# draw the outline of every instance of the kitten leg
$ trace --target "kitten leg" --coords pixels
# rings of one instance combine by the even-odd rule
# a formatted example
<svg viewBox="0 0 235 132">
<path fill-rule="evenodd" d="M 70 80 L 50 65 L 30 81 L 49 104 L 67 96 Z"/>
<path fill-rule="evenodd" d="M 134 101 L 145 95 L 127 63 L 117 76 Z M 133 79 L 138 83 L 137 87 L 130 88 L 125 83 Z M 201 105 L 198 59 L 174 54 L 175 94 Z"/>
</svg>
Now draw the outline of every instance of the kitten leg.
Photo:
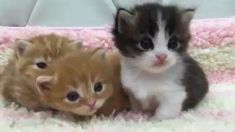
<svg viewBox="0 0 235 132">
<path fill-rule="evenodd" d="M 138 99 L 137 101 L 134 97 L 130 96 L 129 97 L 129 98 L 131 106 L 131 110 L 135 112 L 139 112 L 140 110 Z"/>
<path fill-rule="evenodd" d="M 160 98 L 158 97 L 159 102 L 160 104 L 158 108 L 156 109 L 155 114 L 153 118 L 154 120 L 158 120 L 169 119 L 177 117 L 180 113 L 182 109 L 183 101 L 185 100 L 186 96 L 186 92 L 184 91 L 178 91 L 180 92 L 176 92 L 166 93 L 162 94 Z"/>
<path fill-rule="evenodd" d="M 124 88 L 124 90 L 127 94 L 130 102 L 131 111 L 137 112 L 140 111 L 140 105 L 134 94 L 128 89 L 126 88 Z"/>
</svg>

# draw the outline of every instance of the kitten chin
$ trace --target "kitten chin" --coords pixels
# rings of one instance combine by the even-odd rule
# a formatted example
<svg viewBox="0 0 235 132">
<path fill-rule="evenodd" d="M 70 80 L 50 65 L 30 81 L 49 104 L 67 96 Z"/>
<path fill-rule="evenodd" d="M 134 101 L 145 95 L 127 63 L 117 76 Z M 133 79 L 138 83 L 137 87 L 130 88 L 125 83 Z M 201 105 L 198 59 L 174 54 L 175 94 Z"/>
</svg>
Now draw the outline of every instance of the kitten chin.
<svg viewBox="0 0 235 132">
<path fill-rule="evenodd" d="M 115 45 L 118 49 L 123 57 L 122 58 L 121 79 L 124 86 L 128 92 L 132 105 L 132 109 L 139 110 L 146 109 L 146 102 L 149 102 L 149 97 L 154 97 L 156 101 L 154 102 L 159 102 L 159 106 L 155 111 L 154 118 L 158 120 L 176 117 L 180 112 L 181 110 L 185 110 L 196 107 L 198 104 L 205 96 L 208 91 L 208 83 L 202 68 L 187 54 L 187 49 L 190 38 L 190 32 L 189 27 L 194 13 L 194 9 L 181 9 L 176 6 L 165 6 L 155 3 L 148 3 L 146 4 L 138 5 L 129 10 L 121 8 L 118 10 L 115 19 L 115 23 L 112 32 Z M 134 104 L 140 104 L 138 106 Z"/>
</svg>

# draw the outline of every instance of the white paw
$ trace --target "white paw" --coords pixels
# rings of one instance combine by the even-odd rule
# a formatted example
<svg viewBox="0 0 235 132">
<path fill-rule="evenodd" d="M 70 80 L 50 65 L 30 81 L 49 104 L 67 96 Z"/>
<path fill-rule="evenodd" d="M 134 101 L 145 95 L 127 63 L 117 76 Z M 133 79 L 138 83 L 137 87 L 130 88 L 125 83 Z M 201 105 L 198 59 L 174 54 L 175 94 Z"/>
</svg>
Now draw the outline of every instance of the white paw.
<svg viewBox="0 0 235 132">
<path fill-rule="evenodd" d="M 158 120 L 156 121 L 171 119 L 178 117 L 180 115 L 180 111 L 156 111 L 155 115 L 152 117 L 152 120 Z"/>
</svg>

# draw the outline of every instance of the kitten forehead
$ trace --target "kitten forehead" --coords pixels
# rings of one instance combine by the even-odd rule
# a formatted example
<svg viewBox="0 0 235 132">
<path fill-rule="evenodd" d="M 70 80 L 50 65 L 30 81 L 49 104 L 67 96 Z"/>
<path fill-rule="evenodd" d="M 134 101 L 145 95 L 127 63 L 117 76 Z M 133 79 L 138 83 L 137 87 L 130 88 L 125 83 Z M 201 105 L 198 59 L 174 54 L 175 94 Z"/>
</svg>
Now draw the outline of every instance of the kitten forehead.
<svg viewBox="0 0 235 132">
<path fill-rule="evenodd" d="M 155 52 L 165 52 L 163 51 L 167 50 L 167 42 L 169 39 L 169 35 L 167 31 L 166 30 L 166 20 L 163 19 L 162 14 L 163 16 L 162 11 L 159 11 L 157 17 L 156 24 L 157 22 L 158 29 L 155 33 L 152 39 L 154 46 L 155 44 L 154 48 Z"/>
<path fill-rule="evenodd" d="M 158 14 L 157 18 L 157 22 L 156 20 L 158 27 L 158 29 L 162 29 L 163 28 L 164 29 L 166 25 L 165 19 L 164 21 L 162 16 L 162 14 L 163 16 L 162 11 L 160 11 L 156 14 Z"/>
<path fill-rule="evenodd" d="M 158 31 L 163 33 L 164 34 L 168 36 L 172 34 L 174 31 L 175 33 L 176 27 L 177 19 L 180 19 L 177 13 L 176 12 L 177 10 L 173 8 L 171 9 L 164 8 L 162 9 L 157 10 L 157 12 L 156 21 L 155 19 L 158 29 Z M 156 31 L 157 33 L 157 30 Z"/>
</svg>

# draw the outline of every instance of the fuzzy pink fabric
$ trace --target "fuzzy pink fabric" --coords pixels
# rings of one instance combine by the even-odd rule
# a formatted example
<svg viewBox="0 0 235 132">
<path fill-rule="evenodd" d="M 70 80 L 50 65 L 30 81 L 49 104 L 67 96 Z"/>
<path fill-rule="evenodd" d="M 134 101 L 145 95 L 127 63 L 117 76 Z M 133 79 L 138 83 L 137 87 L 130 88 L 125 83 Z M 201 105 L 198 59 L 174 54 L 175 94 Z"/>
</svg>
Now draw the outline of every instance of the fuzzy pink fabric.
<svg viewBox="0 0 235 132">
<path fill-rule="evenodd" d="M 197 20 L 193 22 L 191 26 L 192 36 L 191 45 L 197 47 L 201 48 L 218 47 L 223 46 L 234 45 L 235 39 L 235 20 L 234 18 L 231 18 L 227 19 L 220 19 L 212 20 L 214 19 L 204 20 Z"/>
<path fill-rule="evenodd" d="M 10 46 L 15 39 L 25 39 L 42 34 L 56 33 L 57 34 L 69 37 L 69 38 L 74 39 L 80 40 L 82 43 L 88 47 L 102 47 L 108 50 L 114 49 L 114 45 L 112 40 L 112 36 L 110 32 L 111 31 L 110 27 L 90 28 L 59 28 L 37 27 L 22 27 L 24 28 L 18 27 L 14 28 L 10 27 L 0 27 L 0 49 L 4 49 Z M 190 43 L 190 47 L 193 48 L 203 49 L 210 48 L 216 48 L 229 46 L 234 45 L 235 41 L 235 21 L 233 17 L 228 19 L 219 19 L 199 20 L 193 21 L 191 28 L 192 34 L 192 38 Z M 235 69 L 227 69 L 226 71 L 222 70 L 216 71 L 211 71 L 208 74 L 208 79 L 212 82 L 219 82 L 223 81 L 224 82 L 229 81 L 227 82 L 235 81 Z"/>
<path fill-rule="evenodd" d="M 109 49 L 113 47 L 112 37 L 110 33 L 110 27 L 92 28 L 59 28 L 37 27 L 4 27 L 0 27 L 0 36 L 1 34 L 0 42 L 1 46 L 5 46 L 16 39 L 22 39 L 31 37 L 43 34 L 55 33 L 69 37 L 73 39 L 77 39 L 82 41 L 85 45 L 94 47 L 101 46 Z M 192 22 L 191 30 L 192 32 L 191 46 L 202 48 L 218 46 L 224 46 L 232 44 L 235 42 L 235 20 L 231 18 L 229 19 L 204 20 L 197 20 Z"/>
<path fill-rule="evenodd" d="M 186 122 L 192 118 L 199 122 L 202 121 L 209 120 L 214 122 L 219 121 L 229 124 L 231 122 L 235 122 L 235 75 L 235 18 L 230 18 L 228 19 L 197 20 L 191 24 L 192 38 L 189 50 L 190 54 L 200 63 L 205 70 L 209 81 L 212 86 L 210 89 L 210 92 L 208 96 L 209 101 L 204 104 L 207 104 L 197 110 L 190 113 L 184 113 L 184 117 L 186 118 Z M 57 34 L 69 37 L 70 38 L 79 40 L 88 47 L 102 47 L 108 50 L 115 49 L 112 39 L 111 31 L 110 27 L 92 28 L 59 28 L 37 27 L 0 27 L 0 52 L 2 52 L 2 59 L 6 57 L 5 53 L 9 48 L 15 39 L 25 39 L 42 34 L 56 33 Z M 2 109 L 0 112 L 0 118 L 4 119 L 19 120 L 29 120 L 33 116 L 27 113 L 15 111 L 10 111 L 7 109 Z M 124 115 L 128 118 L 136 120 L 144 120 L 143 115 Z M 43 113 L 39 118 L 46 118 L 51 115 L 46 114 L 43 117 Z M 123 119 L 123 115 L 117 118 Z M 213 124 L 210 124 L 213 129 Z M 226 130 L 226 125 L 223 125 Z M 93 128 L 88 130 L 93 131 Z"/>
</svg>

